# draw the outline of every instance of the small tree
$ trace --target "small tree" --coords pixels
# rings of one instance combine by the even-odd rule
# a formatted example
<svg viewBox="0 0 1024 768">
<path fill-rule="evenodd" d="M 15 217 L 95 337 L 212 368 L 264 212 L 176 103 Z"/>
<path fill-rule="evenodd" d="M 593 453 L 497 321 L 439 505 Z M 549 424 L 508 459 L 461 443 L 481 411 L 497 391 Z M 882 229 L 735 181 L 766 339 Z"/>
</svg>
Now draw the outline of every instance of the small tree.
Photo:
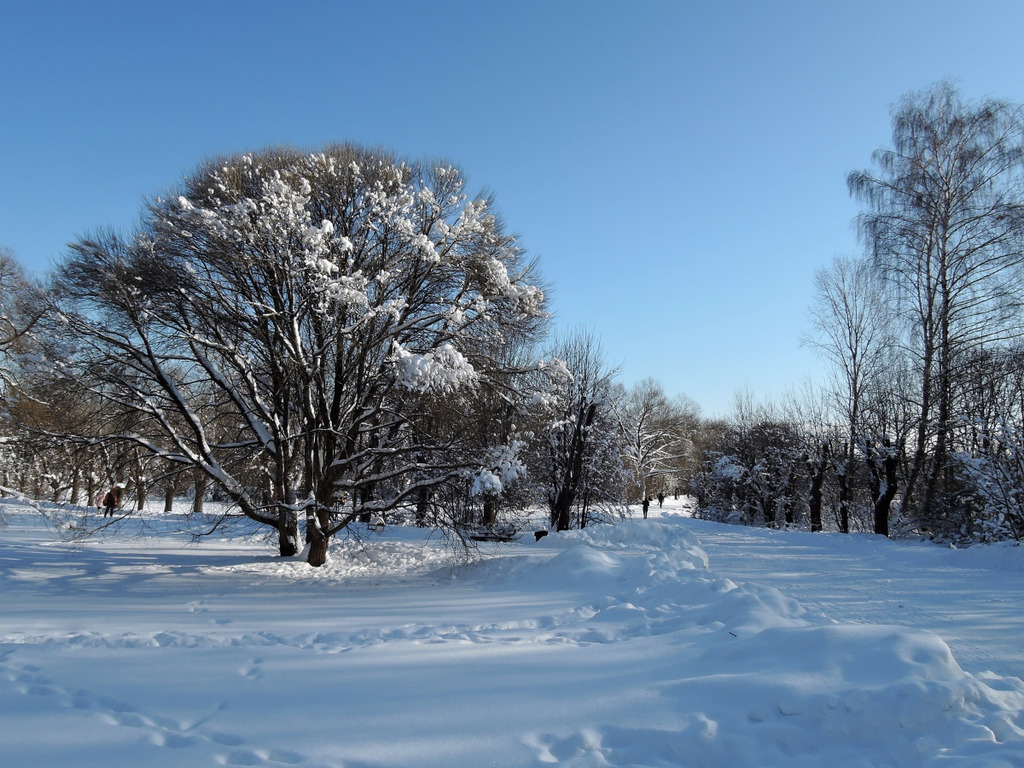
<svg viewBox="0 0 1024 768">
<path fill-rule="evenodd" d="M 3 450 L 0 454 L 0 494 L 14 494 L 15 486 L 22 485 L 17 479 L 25 465 L 24 457 L 14 443 L 19 434 L 19 426 L 13 421 L 11 400 L 14 395 L 19 357 L 28 350 L 32 342 L 32 332 L 44 313 L 45 303 L 42 290 L 26 273 L 8 248 L 0 248 L 0 446 Z"/>
<path fill-rule="evenodd" d="M 991 432 L 985 434 L 987 449 L 984 453 L 956 453 L 954 457 L 963 486 L 959 504 L 970 514 L 959 533 L 963 539 L 986 542 L 1024 539 L 1024 432 L 1019 425 L 1003 422 L 993 426 Z"/>
<path fill-rule="evenodd" d="M 835 411 L 844 433 L 839 449 L 831 452 L 839 489 L 839 530 L 849 533 L 851 507 L 854 496 L 853 482 L 861 447 L 872 460 L 878 458 L 874 441 L 866 441 L 864 413 L 868 397 L 879 395 L 870 391 L 879 387 L 890 362 L 893 343 L 884 302 L 884 285 L 879 272 L 868 262 L 836 258 L 829 269 L 819 270 L 815 281 L 816 291 L 811 310 L 814 331 L 807 342 L 820 351 L 830 365 L 830 387 Z M 888 533 L 888 522 L 882 525 L 876 516 L 875 533 Z"/>
<path fill-rule="evenodd" d="M 574 526 L 585 527 L 592 507 L 604 503 L 614 503 L 619 496 L 612 489 L 623 477 L 622 453 L 618 430 L 613 418 L 614 379 L 617 372 L 606 365 L 599 343 L 591 332 L 578 331 L 555 342 L 547 354 L 556 361 L 546 366 L 545 379 L 541 384 L 543 391 L 536 417 L 537 444 L 534 461 L 549 509 L 551 524 L 557 531 L 566 530 Z"/>
</svg>

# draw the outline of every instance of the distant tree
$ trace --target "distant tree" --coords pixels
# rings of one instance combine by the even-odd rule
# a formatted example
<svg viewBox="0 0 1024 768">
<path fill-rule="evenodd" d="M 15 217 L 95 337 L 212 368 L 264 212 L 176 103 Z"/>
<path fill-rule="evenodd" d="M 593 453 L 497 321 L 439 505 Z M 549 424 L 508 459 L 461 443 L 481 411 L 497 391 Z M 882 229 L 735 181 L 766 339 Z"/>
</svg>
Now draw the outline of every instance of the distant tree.
<svg viewBox="0 0 1024 768">
<path fill-rule="evenodd" d="M 991 436 L 998 425 L 1005 422 L 1024 423 L 1024 345 L 1019 344 L 978 351 L 964 357 L 964 369 L 957 378 L 954 396 L 957 412 L 960 416 L 962 447 L 968 450 L 987 451 L 986 438 Z"/>
<path fill-rule="evenodd" d="M 774 405 L 755 403 L 750 392 L 742 392 L 736 395 L 734 413 L 721 432 L 716 449 L 705 452 L 701 470 L 690 485 L 699 502 L 698 516 L 724 522 L 771 527 L 801 525 L 806 518 L 810 499 L 808 441 L 803 435 L 801 425 L 788 418 Z"/>
<path fill-rule="evenodd" d="M 471 389 L 443 398 L 443 407 L 432 411 L 429 423 L 453 435 L 468 430 L 468 438 L 460 449 L 470 464 L 478 460 L 477 468 L 470 474 L 468 505 L 459 519 L 472 535 L 507 535 L 516 525 L 504 518 L 506 512 L 517 512 L 531 503 L 527 481 L 527 438 L 523 431 L 524 414 L 534 395 L 530 381 L 537 366 L 532 346 L 520 343 L 506 343 L 498 336 L 487 355 L 492 369 L 506 372 L 505 376 L 491 380 L 488 386 Z"/>
<path fill-rule="evenodd" d="M 708 457 L 713 455 L 719 456 L 725 443 L 725 438 L 730 428 L 729 424 L 725 419 L 698 420 L 691 441 L 692 459 L 693 467 L 682 489 L 694 495 L 698 507 L 706 507 L 710 502 L 703 484 L 706 474 Z"/>
<path fill-rule="evenodd" d="M 966 364 L 967 370 L 959 377 L 955 399 L 959 416 L 957 445 L 952 454 L 957 501 L 954 511 L 957 538 L 970 541 L 992 541 L 1024 538 L 1024 392 L 1024 351 L 1020 346 L 995 350 L 988 350 L 971 355 Z"/>
<path fill-rule="evenodd" d="M 618 407 L 617 419 L 622 433 L 627 458 L 634 476 L 635 488 L 640 500 L 649 498 L 654 491 L 653 481 L 674 474 L 677 461 L 688 452 L 687 441 L 699 421 L 699 407 L 686 397 L 673 400 L 667 397 L 659 383 L 648 377 L 626 392 Z"/>
<path fill-rule="evenodd" d="M 809 496 L 807 489 L 807 474 L 799 434 L 793 425 L 784 422 L 760 420 L 752 424 L 733 423 L 726 434 L 722 450 L 706 454 L 703 468 L 692 484 L 700 502 L 699 517 L 725 522 L 772 527 L 797 525 L 803 519 Z"/>
<path fill-rule="evenodd" d="M 695 473 L 699 470 L 701 455 L 699 451 L 699 444 L 702 437 L 704 424 L 701 417 L 701 408 L 693 399 L 684 394 L 677 394 L 670 402 L 678 420 L 678 440 L 673 450 L 674 456 L 669 462 L 669 471 L 659 475 L 655 482 L 657 492 L 678 498 L 679 494 L 684 493 Z"/>
<path fill-rule="evenodd" d="M 917 426 L 910 466 L 901 501 L 901 517 L 907 517 L 920 490 L 917 519 L 927 525 L 941 525 L 941 488 L 956 422 L 954 395 L 966 356 L 1021 336 L 1024 265 L 1024 121 L 1020 108 L 993 100 L 966 105 L 951 84 L 942 83 L 926 91 L 906 95 L 893 114 L 893 147 L 875 152 L 876 171 L 851 172 L 848 183 L 853 194 L 868 206 L 860 218 L 860 232 L 875 262 L 890 283 L 896 314 L 907 323 L 906 348 L 915 358 L 919 384 Z"/>
<path fill-rule="evenodd" d="M 296 551 L 296 513 L 305 513 L 310 565 L 324 563 L 330 538 L 362 515 L 381 513 L 447 481 L 462 484 L 488 460 L 470 436 L 471 423 L 436 424 L 437 403 L 482 388 L 501 393 L 509 384 L 493 349 L 529 342 L 544 323 L 544 298 L 515 238 L 505 232 L 489 198 L 468 198 L 460 171 L 444 163 L 407 163 L 386 152 L 342 144 L 309 154 L 278 148 L 205 164 L 167 197 L 148 203 L 139 230 L 126 240 L 108 232 L 75 242 L 58 272 L 64 323 L 82 339 L 78 363 L 67 370 L 104 403 L 139 414 L 135 431 L 109 435 L 201 473 L 248 517 L 277 529 L 282 555 Z M 269 498 L 251 471 L 255 465 L 266 469 L 272 489 Z"/>
<path fill-rule="evenodd" d="M 958 452 L 952 456 L 962 482 L 959 501 L 964 527 L 960 532 L 965 540 L 988 542 L 1024 539 L 1024 430 L 1019 423 L 1002 421 L 987 427 L 981 434 L 986 444 L 984 451 Z"/>
<path fill-rule="evenodd" d="M 813 332 L 808 339 L 809 344 L 822 352 L 830 367 L 830 384 L 837 414 L 845 433 L 837 450 L 832 452 L 839 489 L 840 532 L 850 531 L 850 512 L 854 491 L 852 483 L 864 428 L 864 408 L 870 390 L 881 385 L 893 342 L 884 301 L 884 284 L 879 273 L 870 262 L 836 258 L 829 269 L 818 270 L 815 281 L 816 290 L 811 309 Z M 876 520 L 875 533 L 888 533 L 887 519 L 884 526 Z"/>
<path fill-rule="evenodd" d="M 623 458 L 619 433 L 614 417 L 613 403 L 616 371 L 607 365 L 599 342 L 591 332 L 579 330 L 564 336 L 551 346 L 545 356 L 551 359 L 547 379 L 551 382 L 537 410 L 536 465 L 550 513 L 551 524 L 557 531 L 566 530 L 574 526 L 585 527 L 593 506 L 615 501 L 621 496 L 621 486 L 613 491 L 613 485 L 623 480 Z"/>
<path fill-rule="evenodd" d="M 803 454 L 799 431 L 793 424 L 783 421 L 765 421 L 755 423 L 747 435 L 748 442 L 743 451 L 750 459 L 747 501 L 751 520 L 761 520 L 766 527 L 792 526 L 797 524 L 809 496 L 802 487 L 805 481 L 804 466 L 801 460 Z"/>
<path fill-rule="evenodd" d="M 808 383 L 800 394 L 793 392 L 788 398 L 784 410 L 786 421 L 793 425 L 793 432 L 799 448 L 799 461 L 802 465 L 801 472 L 806 475 L 808 494 L 806 505 L 810 530 L 815 533 L 824 530 L 823 511 L 826 482 L 829 478 L 831 469 L 836 466 L 835 457 L 839 443 L 831 412 L 828 391 Z M 790 509 L 797 508 L 797 500 L 792 500 Z"/>
</svg>

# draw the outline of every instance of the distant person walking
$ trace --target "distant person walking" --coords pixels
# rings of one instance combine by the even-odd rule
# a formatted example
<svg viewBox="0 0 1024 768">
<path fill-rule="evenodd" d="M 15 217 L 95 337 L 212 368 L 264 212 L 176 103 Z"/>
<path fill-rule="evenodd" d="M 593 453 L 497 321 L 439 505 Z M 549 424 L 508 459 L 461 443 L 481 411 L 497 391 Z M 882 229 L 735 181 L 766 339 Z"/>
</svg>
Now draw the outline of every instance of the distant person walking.
<svg viewBox="0 0 1024 768">
<path fill-rule="evenodd" d="M 657 497 L 658 499 L 659 508 L 663 507 L 663 501 L 664 503 L 665 496 L 664 492 L 659 492 Z"/>
<path fill-rule="evenodd" d="M 104 495 L 102 501 L 103 513 L 103 517 L 113 517 L 115 508 L 119 508 L 122 502 L 124 486 L 118 482 L 110 488 Z"/>
<path fill-rule="evenodd" d="M 650 501 L 650 499 L 645 496 L 642 502 L 643 518 L 647 520 Z"/>
</svg>

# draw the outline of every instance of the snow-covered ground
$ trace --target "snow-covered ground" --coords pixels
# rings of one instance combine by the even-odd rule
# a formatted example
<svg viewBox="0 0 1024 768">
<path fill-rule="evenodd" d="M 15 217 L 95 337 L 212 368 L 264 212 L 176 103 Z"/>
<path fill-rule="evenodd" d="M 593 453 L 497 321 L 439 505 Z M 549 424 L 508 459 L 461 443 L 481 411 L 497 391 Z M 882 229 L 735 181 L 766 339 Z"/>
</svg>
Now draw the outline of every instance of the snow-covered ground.
<svg viewBox="0 0 1024 768">
<path fill-rule="evenodd" d="M 0 532 L 0 767 L 9 768 L 238 765 L 367 768 L 379 766 L 702 766 L 709 768 L 767 766 L 1024 766 L 1024 550 L 1012 546 L 960 551 L 861 536 L 817 535 L 731 528 L 691 519 L 672 501 L 650 518 L 490 547 L 470 564 L 459 564 L 436 538 L 395 526 L 335 545 L 331 562 L 323 570 L 275 557 L 263 540 L 225 532 L 191 545 L 163 518 L 164 533 L 136 537 L 133 521 L 71 550 L 42 525 L 40 515 L 10 502 L 2 506 L 9 526 Z"/>
</svg>

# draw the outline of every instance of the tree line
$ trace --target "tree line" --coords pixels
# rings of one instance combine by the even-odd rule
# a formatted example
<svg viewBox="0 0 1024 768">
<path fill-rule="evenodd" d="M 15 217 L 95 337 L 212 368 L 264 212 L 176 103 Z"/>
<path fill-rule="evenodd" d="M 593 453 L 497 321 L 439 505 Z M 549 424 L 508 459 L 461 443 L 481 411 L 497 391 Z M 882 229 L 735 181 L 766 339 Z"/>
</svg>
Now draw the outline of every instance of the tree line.
<svg viewBox="0 0 1024 768">
<path fill-rule="evenodd" d="M 829 378 L 771 407 L 740 393 L 731 419 L 704 420 L 688 397 L 669 398 L 653 379 L 625 389 L 592 331 L 576 331 L 551 341 L 545 281 L 485 196 L 470 196 L 462 170 L 446 162 L 409 161 L 387 151 L 342 143 L 309 153 L 279 147 L 203 163 L 168 195 L 146 203 L 131 233 L 100 231 L 76 240 L 43 286 L 28 278 L 8 251 L 0 255 L 0 417 L 0 486 L 6 491 L 81 504 L 114 480 L 125 480 L 138 504 L 160 492 L 168 508 L 187 488 L 197 513 L 211 493 L 274 533 L 282 556 L 307 548 L 311 565 L 324 563 L 330 539 L 355 522 L 395 514 L 463 536 L 512 525 L 518 510 L 543 502 L 559 531 L 622 513 L 624 505 L 660 494 L 692 493 L 704 517 L 749 524 L 993 541 L 1024 536 L 1022 433 L 1024 426 L 1024 354 L 1021 347 L 1021 262 L 1024 255 L 1024 119 L 1019 108 L 995 100 L 966 104 L 951 85 L 905 95 L 893 112 L 893 146 L 875 152 L 872 169 L 849 174 L 849 190 L 865 207 L 858 221 L 865 255 L 835 260 L 817 274 L 808 339 L 829 363 Z"/>
<path fill-rule="evenodd" d="M 739 418 L 725 430 L 725 445 L 706 461 L 697 485 L 707 514 L 715 517 L 791 524 L 802 510 L 812 530 L 821 529 L 823 504 L 838 531 L 867 530 L 884 535 L 913 532 L 954 541 L 1019 540 L 1024 533 L 1024 469 L 1021 438 L 1024 425 L 1024 270 L 1024 117 L 1019 107 L 995 100 L 967 104 L 948 82 L 906 95 L 892 112 L 892 146 L 874 152 L 874 168 L 848 174 L 849 191 L 865 205 L 857 224 L 866 251 L 861 258 L 838 258 L 816 275 L 809 340 L 829 362 L 830 378 L 787 409 L 739 408 Z"/>
</svg>

